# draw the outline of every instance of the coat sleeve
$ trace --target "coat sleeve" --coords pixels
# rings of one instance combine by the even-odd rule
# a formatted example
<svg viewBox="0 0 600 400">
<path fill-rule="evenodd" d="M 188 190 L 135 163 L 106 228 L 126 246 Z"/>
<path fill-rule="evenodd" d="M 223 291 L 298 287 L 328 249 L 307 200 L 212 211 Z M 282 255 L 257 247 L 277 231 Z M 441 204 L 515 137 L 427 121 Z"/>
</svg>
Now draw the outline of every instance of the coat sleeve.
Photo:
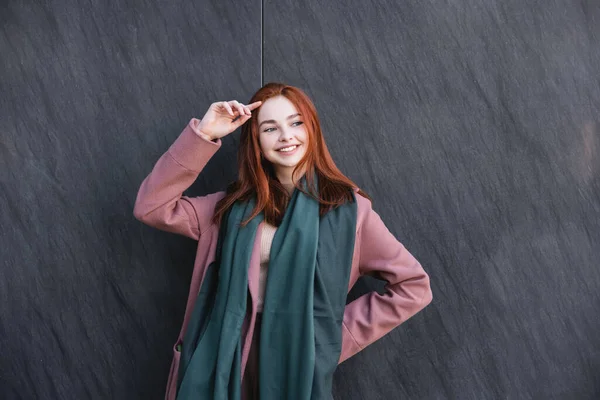
<svg viewBox="0 0 600 400">
<path fill-rule="evenodd" d="M 370 275 L 387 281 L 384 295 L 374 291 L 363 295 L 347 305 L 344 312 L 342 332 L 343 345 L 339 363 L 343 362 L 380 338 L 427 306 L 433 300 L 429 277 L 415 257 L 395 238 L 385 225 L 378 214 L 372 209 L 371 202 L 366 198 L 367 210 L 365 218 L 357 234 L 360 238 L 359 245 L 359 267 L 360 275 Z"/>
<path fill-rule="evenodd" d="M 201 234 L 208 226 L 214 212 L 214 205 L 218 193 L 210 194 L 205 196 L 189 197 L 181 194 L 192 185 L 209 160 L 221 146 L 221 138 L 211 141 L 197 134 L 198 119 L 192 118 L 179 136 L 159 159 L 147 177 L 143 180 L 137 194 L 133 212 L 136 219 L 148 225 L 162 230 L 179 234 L 198 240 Z"/>
</svg>

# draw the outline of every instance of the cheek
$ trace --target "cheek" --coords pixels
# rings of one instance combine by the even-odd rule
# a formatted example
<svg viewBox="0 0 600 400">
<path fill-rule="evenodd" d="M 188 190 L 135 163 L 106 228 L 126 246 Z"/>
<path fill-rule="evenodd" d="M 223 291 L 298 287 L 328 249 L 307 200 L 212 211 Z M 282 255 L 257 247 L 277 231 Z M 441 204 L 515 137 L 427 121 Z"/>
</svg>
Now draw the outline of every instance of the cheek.
<svg viewBox="0 0 600 400">
<path fill-rule="evenodd" d="M 259 140 L 259 145 L 262 151 L 264 152 L 268 149 L 268 145 L 267 142 L 263 136 L 260 136 L 258 142 Z"/>
<path fill-rule="evenodd" d="M 299 136 L 303 143 L 308 143 L 308 134 L 305 129 L 304 129 L 300 135 Z"/>
<path fill-rule="evenodd" d="M 266 135 L 261 135 L 259 138 L 259 143 L 262 149 L 267 149 L 271 148 L 273 144 L 272 141 L 271 137 L 270 137 Z"/>
<path fill-rule="evenodd" d="M 302 146 L 303 148 L 301 153 L 300 154 L 301 157 L 305 157 L 303 156 L 307 153 L 307 149 L 306 146 L 307 148 L 306 142 L 304 146 Z"/>
</svg>

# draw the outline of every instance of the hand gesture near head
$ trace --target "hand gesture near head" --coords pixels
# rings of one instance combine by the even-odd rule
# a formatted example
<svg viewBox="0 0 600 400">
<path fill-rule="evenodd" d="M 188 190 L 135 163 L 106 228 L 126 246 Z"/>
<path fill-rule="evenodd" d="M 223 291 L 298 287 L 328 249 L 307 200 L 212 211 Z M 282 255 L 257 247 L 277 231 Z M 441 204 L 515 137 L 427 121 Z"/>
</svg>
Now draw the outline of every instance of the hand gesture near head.
<svg viewBox="0 0 600 400">
<path fill-rule="evenodd" d="M 262 101 L 258 101 L 248 105 L 245 105 L 235 100 L 212 103 L 199 124 L 198 128 L 208 140 L 215 140 L 224 137 L 235 130 L 246 122 L 252 116 L 251 111 L 262 105 Z"/>
</svg>

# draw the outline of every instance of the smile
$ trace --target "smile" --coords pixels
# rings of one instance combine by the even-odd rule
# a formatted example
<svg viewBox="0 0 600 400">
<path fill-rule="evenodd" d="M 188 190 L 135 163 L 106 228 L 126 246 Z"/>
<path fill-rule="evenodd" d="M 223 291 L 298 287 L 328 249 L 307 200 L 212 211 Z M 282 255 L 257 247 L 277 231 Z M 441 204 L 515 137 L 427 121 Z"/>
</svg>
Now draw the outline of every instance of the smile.
<svg viewBox="0 0 600 400">
<path fill-rule="evenodd" d="M 277 152 L 279 152 L 283 155 L 290 155 L 295 153 L 296 151 L 300 146 L 301 145 L 294 145 L 292 146 L 277 150 Z"/>
</svg>

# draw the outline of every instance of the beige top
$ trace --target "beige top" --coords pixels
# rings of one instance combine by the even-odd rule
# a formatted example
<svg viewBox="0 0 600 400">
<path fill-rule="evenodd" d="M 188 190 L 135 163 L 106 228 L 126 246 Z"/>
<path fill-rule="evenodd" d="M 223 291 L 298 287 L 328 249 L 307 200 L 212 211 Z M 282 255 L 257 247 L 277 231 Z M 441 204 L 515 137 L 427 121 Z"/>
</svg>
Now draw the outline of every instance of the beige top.
<svg viewBox="0 0 600 400">
<path fill-rule="evenodd" d="M 264 223 L 261 238 L 260 266 L 258 298 L 257 299 L 257 308 L 258 312 L 262 312 L 263 308 L 263 301 L 265 292 L 267 276 L 267 270 L 270 257 L 270 251 L 274 235 L 277 229 L 278 228 L 265 222 Z"/>
</svg>

